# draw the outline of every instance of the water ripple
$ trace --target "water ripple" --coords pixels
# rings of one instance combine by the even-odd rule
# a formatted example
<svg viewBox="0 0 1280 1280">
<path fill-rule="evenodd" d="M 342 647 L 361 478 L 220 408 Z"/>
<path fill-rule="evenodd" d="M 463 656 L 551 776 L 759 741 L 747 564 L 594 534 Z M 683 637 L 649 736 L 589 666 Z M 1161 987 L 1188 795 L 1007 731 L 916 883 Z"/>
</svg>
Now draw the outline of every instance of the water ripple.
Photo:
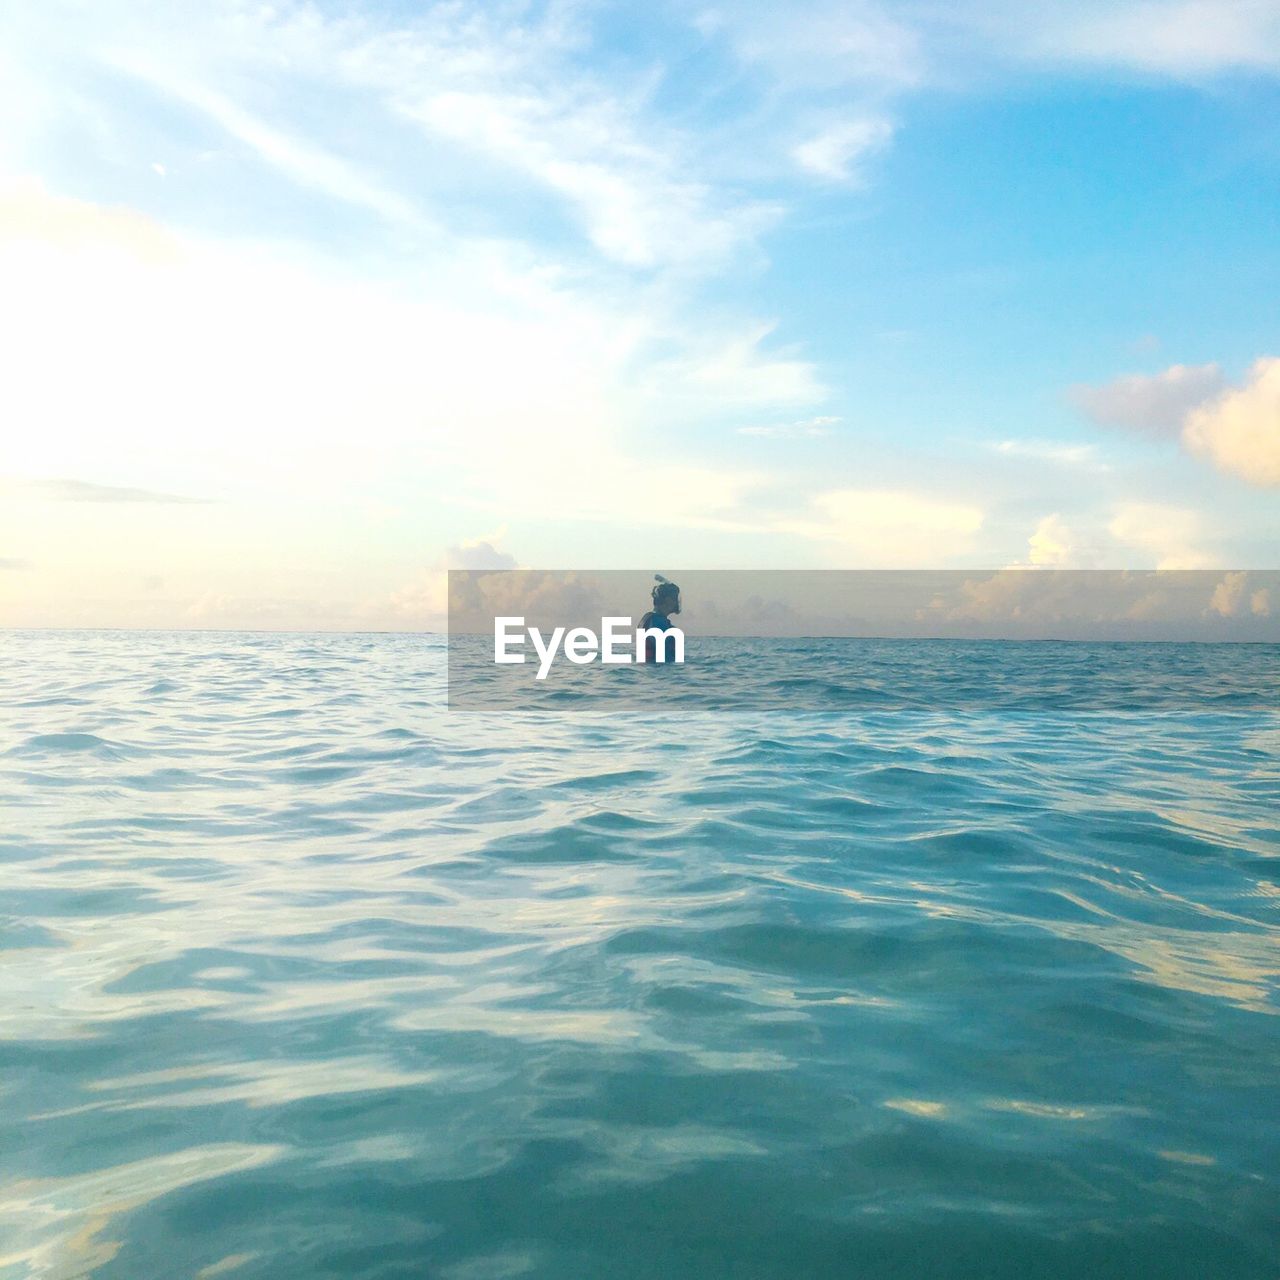
<svg viewBox="0 0 1280 1280">
<path fill-rule="evenodd" d="M 804 642 L 786 641 L 775 668 L 749 672 L 779 700 L 803 686 L 805 712 L 682 713 L 679 717 L 445 713 L 442 643 L 430 637 L 17 633 L 0 636 L 0 796 L 4 801 L 0 1033 L 0 1277 L 544 1277 L 1056 1276 L 1273 1277 L 1280 1206 L 1280 720 L 1249 681 L 1280 673 L 1280 655 L 1201 647 L 1183 675 L 1204 683 L 1192 706 L 1136 710 L 1117 647 L 1070 659 L 1123 692 L 1112 711 L 933 709 L 925 687 L 903 711 L 888 685 L 821 712 L 814 691 L 836 688 L 831 645 L 806 675 Z M 940 647 L 937 688 L 974 687 L 981 677 Z"/>
</svg>

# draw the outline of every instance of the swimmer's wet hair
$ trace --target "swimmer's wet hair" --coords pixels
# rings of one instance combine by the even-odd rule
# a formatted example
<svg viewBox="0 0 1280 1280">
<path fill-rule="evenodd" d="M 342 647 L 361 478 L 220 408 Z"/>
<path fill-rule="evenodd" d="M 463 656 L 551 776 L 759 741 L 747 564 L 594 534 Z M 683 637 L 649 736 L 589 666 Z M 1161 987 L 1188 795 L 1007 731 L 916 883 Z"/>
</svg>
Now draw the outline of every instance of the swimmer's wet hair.
<svg viewBox="0 0 1280 1280">
<path fill-rule="evenodd" d="M 656 584 L 652 590 L 652 598 L 656 607 L 661 600 L 678 600 L 680 593 L 678 585 L 668 580 L 662 574 L 654 574 Z"/>
</svg>

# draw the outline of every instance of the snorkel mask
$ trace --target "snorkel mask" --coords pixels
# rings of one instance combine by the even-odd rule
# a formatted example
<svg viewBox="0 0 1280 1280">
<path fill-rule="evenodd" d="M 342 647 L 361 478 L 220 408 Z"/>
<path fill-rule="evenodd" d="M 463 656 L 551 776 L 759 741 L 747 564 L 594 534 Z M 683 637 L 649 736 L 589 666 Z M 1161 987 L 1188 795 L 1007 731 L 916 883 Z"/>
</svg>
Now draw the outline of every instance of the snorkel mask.
<svg viewBox="0 0 1280 1280">
<path fill-rule="evenodd" d="M 660 574 L 654 574 L 655 584 L 651 593 L 655 611 L 668 615 L 677 614 L 681 611 L 680 592 L 678 585 L 670 581 Z"/>
</svg>

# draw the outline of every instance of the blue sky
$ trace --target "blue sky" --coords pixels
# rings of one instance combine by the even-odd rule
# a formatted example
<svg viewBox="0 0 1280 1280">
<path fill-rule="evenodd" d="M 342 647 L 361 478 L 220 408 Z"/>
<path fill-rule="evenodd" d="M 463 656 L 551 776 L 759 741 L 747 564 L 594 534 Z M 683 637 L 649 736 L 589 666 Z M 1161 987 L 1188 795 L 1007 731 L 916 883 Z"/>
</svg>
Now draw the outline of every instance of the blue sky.
<svg viewBox="0 0 1280 1280">
<path fill-rule="evenodd" d="M 1280 557 L 1280 254 L 1280 2 L 1215 0 L 1076 5 L 809 3 L 766 5 L 53 3 L 0 15 L 0 249 L 7 281 L 0 324 L 11 372 L 0 392 L 0 617 L 19 624 L 422 627 L 439 621 L 442 567 L 486 563 L 562 567 L 1275 567 Z"/>
</svg>

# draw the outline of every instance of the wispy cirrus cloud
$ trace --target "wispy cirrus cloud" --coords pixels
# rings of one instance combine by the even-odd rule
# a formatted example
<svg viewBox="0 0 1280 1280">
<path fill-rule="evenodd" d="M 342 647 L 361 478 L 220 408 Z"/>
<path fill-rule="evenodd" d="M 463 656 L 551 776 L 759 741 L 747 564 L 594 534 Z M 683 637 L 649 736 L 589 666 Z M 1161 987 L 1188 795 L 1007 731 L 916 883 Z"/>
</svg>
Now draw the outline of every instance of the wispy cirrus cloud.
<svg viewBox="0 0 1280 1280">
<path fill-rule="evenodd" d="M 897 92 L 940 83 L 953 85 L 1003 66 L 1026 65 L 1139 70 L 1191 81 L 1228 70 L 1280 71 L 1280 8 L 1271 0 L 1084 0 L 1068 5 L 1026 5 L 1013 0 L 958 0 L 945 6 L 870 0 L 800 0 L 784 7 L 761 6 L 749 0 L 724 0 L 698 19 L 705 31 L 724 34 L 744 61 L 767 68 L 786 87 Z"/>
<path fill-rule="evenodd" d="M 196 113 L 278 175 L 308 190 L 364 209 L 395 225 L 429 236 L 459 233 L 459 211 L 470 221 L 478 207 L 497 235 L 526 232 L 509 217 L 513 188 L 537 199 L 581 231 L 600 261 L 629 270 L 698 269 L 758 249 L 758 239 L 783 214 L 783 206 L 705 179 L 704 146 L 696 133 L 673 124 L 651 106 L 653 75 L 647 66 L 620 68 L 607 77 L 590 65 L 591 22 L 571 6 L 540 13 L 515 5 L 467 8 L 441 2 L 392 16 L 353 11 L 336 18 L 308 6 L 285 5 L 209 6 L 177 23 L 160 11 L 144 31 L 127 15 L 97 42 L 96 66 L 141 84 L 183 110 Z M 351 155 L 352 117 L 398 141 L 396 147 L 364 146 Z M 301 113 L 322 83 L 340 108 Z"/>
<path fill-rule="evenodd" d="M 736 428 L 737 434 L 756 438 L 788 440 L 829 436 L 842 421 L 841 417 L 834 415 L 819 415 L 813 417 L 781 423 L 749 425 Z"/>
<path fill-rule="evenodd" d="M 32 499 L 56 502 L 98 503 L 186 504 L 202 504 L 217 500 L 134 487 L 102 484 L 72 479 L 29 479 L 0 481 L 0 489 L 8 490 L 11 494 Z"/>
<path fill-rule="evenodd" d="M 704 45 L 702 97 L 719 93 L 737 108 L 708 118 L 697 99 L 674 91 L 670 67 L 650 59 L 596 58 L 599 16 L 589 7 L 429 3 L 399 12 L 351 9 L 339 15 L 304 4 L 213 4 L 180 12 L 161 5 L 62 1 L 17 29 L 24 58 L 38 69 L 42 53 L 80 63 L 85 87 L 107 75 L 133 80 L 187 116 L 193 113 L 289 181 L 423 234 L 436 234 L 492 196 L 484 217 L 501 235 L 512 181 L 544 194 L 604 261 L 631 271 L 703 266 L 760 249 L 761 238 L 785 216 L 792 198 L 761 198 L 739 180 L 746 173 L 801 171 L 832 181 L 856 180 L 867 156 L 889 144 L 900 104 L 914 91 L 990 79 L 993 67 L 1040 63 L 1154 68 L 1191 78 L 1233 66 L 1280 70 L 1280 20 L 1273 5 L 1227 0 L 1130 0 L 1117 6 L 1090 0 L 1069 10 L 970 0 L 946 8 L 808 0 L 775 9 L 734 1 L 680 15 Z M 102 127 L 119 129 L 121 108 L 109 100 Z M 387 141 L 365 145 L 374 130 Z"/>
<path fill-rule="evenodd" d="M 1197 86 L 1231 71 L 1280 75 L 1280 6 L 1269 0 L 1086 0 L 1070 5 L 1028 5 L 1012 0 L 956 0 L 948 5 L 896 4 L 888 0 L 799 0 L 785 6 L 764 6 L 749 0 L 723 0 L 695 13 L 694 22 L 709 40 L 721 42 L 741 65 L 767 82 L 769 107 L 764 114 L 763 133 L 790 140 L 784 148 L 798 169 L 829 180 L 845 181 L 859 177 L 858 159 L 885 146 L 913 95 L 943 86 L 949 90 L 1025 75 L 1028 69 L 1070 75 L 1152 75 Z M 799 122 L 822 112 L 841 114 L 846 121 L 794 135 Z"/>
<path fill-rule="evenodd" d="M 834 123 L 796 145 L 791 154 L 800 168 L 820 178 L 846 183 L 862 178 L 864 163 L 869 157 L 887 146 L 894 133 L 894 125 L 886 119 L 872 117 Z"/>
<path fill-rule="evenodd" d="M 1134 68 L 1192 81 L 1229 70 L 1280 71 L 1280 7 L 1271 0 L 1133 0 L 1118 4 L 1089 0 L 1077 5 L 1028 7 L 990 6 L 997 13 L 1008 15 L 1009 31 L 1014 37 L 1014 50 L 1021 56 L 1038 60 Z"/>
<path fill-rule="evenodd" d="M 428 220 L 414 202 L 324 146 L 270 123 L 200 79 L 177 73 L 161 60 L 125 52 L 104 59 L 107 66 L 121 75 L 139 81 L 174 102 L 199 113 L 266 164 L 299 185 L 327 197 L 367 209 L 385 220 L 425 230 L 431 228 Z"/>
<path fill-rule="evenodd" d="M 1062 466 L 1095 468 L 1105 470 L 1107 465 L 1099 459 L 1097 447 L 1090 443 L 1081 444 L 1048 440 L 1012 438 L 989 442 L 988 447 L 998 454 L 1007 457 L 1023 458 L 1039 462 L 1047 462 Z"/>
</svg>

